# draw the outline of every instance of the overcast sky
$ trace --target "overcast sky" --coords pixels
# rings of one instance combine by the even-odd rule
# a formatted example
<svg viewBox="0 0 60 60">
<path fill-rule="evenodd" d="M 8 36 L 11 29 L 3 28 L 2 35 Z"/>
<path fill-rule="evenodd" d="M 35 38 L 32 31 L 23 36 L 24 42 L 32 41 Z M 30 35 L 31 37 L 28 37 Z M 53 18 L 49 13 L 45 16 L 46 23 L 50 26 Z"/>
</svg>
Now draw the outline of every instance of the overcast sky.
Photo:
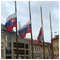
<svg viewBox="0 0 60 60">
<path fill-rule="evenodd" d="M 40 5 L 42 5 L 42 9 L 43 21 L 44 35 L 44 41 L 47 42 L 51 42 L 51 40 L 50 36 L 51 38 L 50 33 L 50 22 L 49 15 L 49 11 L 51 11 L 51 15 L 52 25 L 53 37 L 57 34 L 59 34 L 58 30 L 59 32 L 59 1 L 31 1 L 30 4 L 31 2 L 30 6 L 31 4 L 31 15 L 32 25 L 32 29 L 33 39 L 37 39 L 39 32 L 39 31 L 41 27 L 41 18 Z M 20 22 L 21 26 L 21 27 L 26 24 L 29 20 L 29 6 L 28 1 L 17 1 L 17 21 Z M 15 12 L 15 8 L 14 1 L 1 1 L 1 23 L 4 24 L 6 23 L 6 20 L 8 16 Z M 29 32 L 26 36 L 26 38 L 30 38 L 30 34 Z M 53 33 L 56 32 L 58 33 Z"/>
</svg>

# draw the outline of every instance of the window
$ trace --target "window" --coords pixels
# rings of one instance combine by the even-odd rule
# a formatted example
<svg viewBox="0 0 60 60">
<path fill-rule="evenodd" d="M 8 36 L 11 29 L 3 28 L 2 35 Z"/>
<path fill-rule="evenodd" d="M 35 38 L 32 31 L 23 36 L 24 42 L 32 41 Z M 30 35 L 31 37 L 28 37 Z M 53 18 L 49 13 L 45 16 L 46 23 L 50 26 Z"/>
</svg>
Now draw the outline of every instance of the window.
<svg viewBox="0 0 60 60">
<path fill-rule="evenodd" d="M 37 46 L 37 50 L 38 52 L 38 48 Z"/>
<path fill-rule="evenodd" d="M 7 41 L 11 41 L 11 35 L 7 35 Z"/>
<path fill-rule="evenodd" d="M 16 44 L 15 41 L 13 46 L 16 47 Z"/>
<path fill-rule="evenodd" d="M 1 47 L 3 47 L 3 42 L 1 42 Z"/>
<path fill-rule="evenodd" d="M 40 52 L 40 47 L 39 50 Z"/>
<path fill-rule="evenodd" d="M 20 59 L 24 59 L 24 56 L 19 56 L 18 58 Z M 14 59 L 16 59 L 17 57 L 18 56 L 14 56 Z"/>
<path fill-rule="evenodd" d="M 24 48 L 24 44 L 22 43 L 18 43 L 18 47 L 20 48 Z M 16 47 L 16 43 L 14 43 L 14 47 Z"/>
<path fill-rule="evenodd" d="M 11 47 L 11 42 L 7 42 L 7 47 Z"/>
<path fill-rule="evenodd" d="M 26 56 L 26 59 L 29 59 L 29 56 Z"/>
<path fill-rule="evenodd" d="M 16 54 L 17 53 L 15 48 L 14 50 L 14 54 Z"/>
<path fill-rule="evenodd" d="M 6 54 L 11 54 L 11 49 L 6 49 Z"/>
<path fill-rule="evenodd" d="M 23 56 L 18 57 L 24 59 L 24 56 Z"/>
<path fill-rule="evenodd" d="M 4 35 L 1 35 L 1 39 L 4 39 L 5 38 Z"/>
<path fill-rule="evenodd" d="M 19 52 L 19 54 L 23 54 L 24 56 L 24 50 L 19 50 L 18 54 Z M 14 48 L 14 54 L 16 54 L 17 52 L 16 48 L 15 50 Z"/>
<path fill-rule="evenodd" d="M 3 35 L 1 35 L 1 39 L 3 39 Z"/>
<path fill-rule="evenodd" d="M 28 48 L 28 44 L 26 44 L 26 48 Z"/>
<path fill-rule="evenodd" d="M 16 59 L 16 56 L 14 56 L 14 59 Z"/>
<path fill-rule="evenodd" d="M 18 46 L 18 47 L 23 48 L 24 48 L 24 44 L 23 43 L 19 43 Z"/>
<path fill-rule="evenodd" d="M 11 59 L 11 56 L 6 56 L 6 59 Z"/>
<path fill-rule="evenodd" d="M 24 54 L 24 50 L 19 50 L 19 54 L 25 55 Z"/>
<path fill-rule="evenodd" d="M 3 57 L 3 49 L 1 49 L 1 57 Z"/>
<path fill-rule="evenodd" d="M 36 48 L 35 46 L 35 50 L 36 52 Z"/>
<path fill-rule="evenodd" d="M 26 55 L 30 54 L 29 53 L 27 49 L 26 51 Z"/>
<path fill-rule="evenodd" d="M 24 56 L 24 50 L 19 50 L 19 52 L 18 50 L 19 54 L 23 54 Z M 14 51 L 15 55 L 17 52 L 15 48 Z"/>
</svg>

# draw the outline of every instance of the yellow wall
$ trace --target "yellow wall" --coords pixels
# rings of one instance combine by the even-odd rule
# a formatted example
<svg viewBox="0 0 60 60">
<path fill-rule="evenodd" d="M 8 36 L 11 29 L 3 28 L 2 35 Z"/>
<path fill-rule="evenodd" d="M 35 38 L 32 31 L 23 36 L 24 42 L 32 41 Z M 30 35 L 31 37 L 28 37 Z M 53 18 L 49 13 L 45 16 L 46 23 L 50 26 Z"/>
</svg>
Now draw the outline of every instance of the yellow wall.
<svg viewBox="0 0 60 60">
<path fill-rule="evenodd" d="M 59 59 L 59 38 L 55 38 L 54 40 L 53 38 L 53 49 L 54 55 L 54 59 Z"/>
</svg>

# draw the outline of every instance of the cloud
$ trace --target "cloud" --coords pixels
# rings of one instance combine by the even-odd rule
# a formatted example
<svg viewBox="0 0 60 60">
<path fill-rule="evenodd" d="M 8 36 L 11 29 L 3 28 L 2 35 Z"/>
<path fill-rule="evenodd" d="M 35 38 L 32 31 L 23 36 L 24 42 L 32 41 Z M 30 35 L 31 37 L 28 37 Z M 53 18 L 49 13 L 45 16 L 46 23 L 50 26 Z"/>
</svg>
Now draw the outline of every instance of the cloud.
<svg viewBox="0 0 60 60">
<path fill-rule="evenodd" d="M 33 39 L 37 39 L 37 37 L 39 33 L 39 31 L 41 27 L 41 18 L 40 5 L 42 5 L 42 12 L 43 20 L 44 34 L 44 40 L 48 42 L 50 42 L 51 37 L 50 39 L 51 35 L 50 37 L 50 25 L 49 12 L 51 9 L 51 14 L 52 26 L 53 34 L 53 38 L 55 36 L 54 32 L 57 31 L 55 32 L 59 31 L 59 1 L 32 1 L 30 2 L 31 8 L 31 15 L 32 25 L 32 29 Z M 25 25 L 29 20 L 29 2 L 27 1 L 17 1 L 17 21 L 20 22 L 21 26 Z M 6 2 L 1 1 L 1 23 L 5 24 L 7 17 L 11 14 L 15 12 L 15 6 L 14 1 L 4 1 Z M 29 38 L 30 38 L 30 34 L 27 34 L 26 37 Z"/>
</svg>

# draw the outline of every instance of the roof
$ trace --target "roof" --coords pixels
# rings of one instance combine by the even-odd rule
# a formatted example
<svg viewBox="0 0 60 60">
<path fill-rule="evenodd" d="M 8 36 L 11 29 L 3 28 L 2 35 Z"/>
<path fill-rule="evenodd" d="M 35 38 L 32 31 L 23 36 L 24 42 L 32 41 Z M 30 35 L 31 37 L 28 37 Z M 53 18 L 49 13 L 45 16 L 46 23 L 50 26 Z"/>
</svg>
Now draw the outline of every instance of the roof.
<svg viewBox="0 0 60 60">
<path fill-rule="evenodd" d="M 45 44 L 50 45 L 52 43 L 46 42 L 45 43 Z"/>
<path fill-rule="evenodd" d="M 33 40 L 33 44 L 35 45 L 39 45 L 42 46 L 43 44 L 43 42 L 39 44 L 37 40 Z M 29 42 L 30 43 L 31 43 L 31 39 L 29 38 L 25 38 L 25 40 Z M 45 43 L 44 44 L 45 46 L 49 46 Z"/>
<path fill-rule="evenodd" d="M 56 36 L 52 39 L 54 40 L 59 39 L 59 35 L 54 35 Z"/>
<path fill-rule="evenodd" d="M 55 38 L 59 38 L 59 35 L 55 35 Z"/>
<path fill-rule="evenodd" d="M 1 31 L 4 30 L 2 31 L 6 31 L 6 29 L 4 25 L 2 23 L 1 25 Z"/>
</svg>

